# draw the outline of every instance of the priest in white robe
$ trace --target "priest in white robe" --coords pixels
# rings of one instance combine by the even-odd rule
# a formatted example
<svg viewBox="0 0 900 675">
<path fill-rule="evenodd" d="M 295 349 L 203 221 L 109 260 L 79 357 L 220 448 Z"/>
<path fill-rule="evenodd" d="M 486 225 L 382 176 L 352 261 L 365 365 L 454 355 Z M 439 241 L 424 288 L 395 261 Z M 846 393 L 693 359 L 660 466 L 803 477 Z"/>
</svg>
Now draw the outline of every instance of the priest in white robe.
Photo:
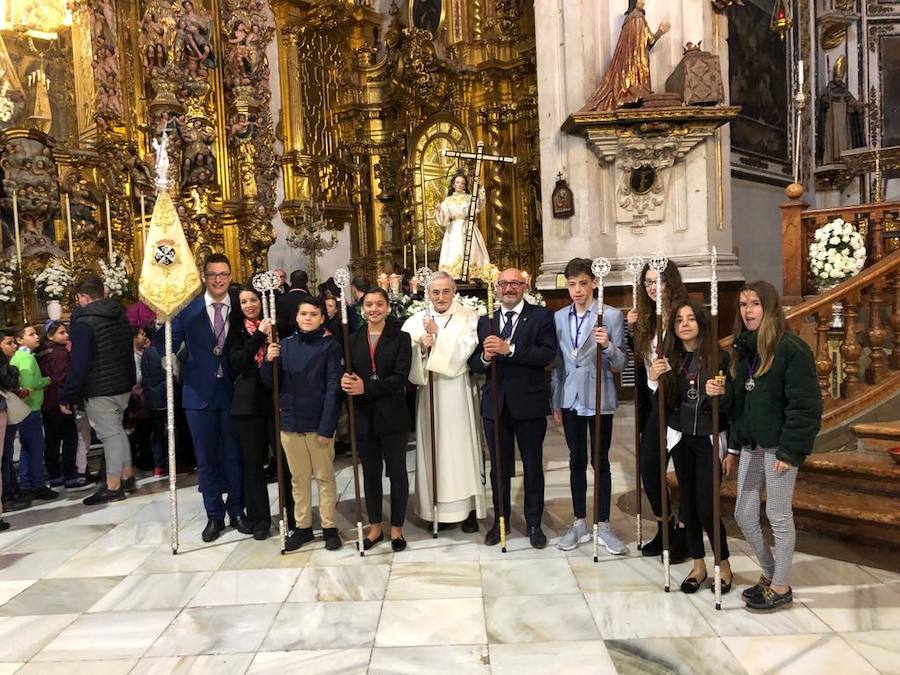
<svg viewBox="0 0 900 675">
<path fill-rule="evenodd" d="M 471 383 L 467 360 L 477 347 L 477 316 L 474 311 L 455 302 L 456 286 L 451 276 L 444 272 L 436 272 L 427 290 L 428 307 L 408 318 L 402 327 L 411 337 L 414 346 L 409 380 L 418 386 L 417 399 L 417 458 L 415 511 L 424 521 L 433 522 L 431 430 L 428 380 L 432 377 L 434 384 L 434 397 L 437 471 L 438 523 L 462 523 L 464 532 L 478 532 L 477 519 L 485 517 L 485 493 L 484 489 L 481 436 L 475 393 Z"/>
</svg>

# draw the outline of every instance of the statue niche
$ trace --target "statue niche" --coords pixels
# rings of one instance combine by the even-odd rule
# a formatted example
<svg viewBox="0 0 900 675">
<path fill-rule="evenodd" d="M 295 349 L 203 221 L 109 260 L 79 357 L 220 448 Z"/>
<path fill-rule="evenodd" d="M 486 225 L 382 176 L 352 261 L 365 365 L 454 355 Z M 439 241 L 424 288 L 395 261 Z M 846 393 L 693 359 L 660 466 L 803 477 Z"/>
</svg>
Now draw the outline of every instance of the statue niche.
<svg viewBox="0 0 900 675">
<path fill-rule="evenodd" d="M 842 54 L 835 62 L 832 79 L 820 99 L 820 113 L 818 117 L 817 151 L 821 165 L 844 163 L 841 155 L 844 151 L 864 146 L 861 113 L 865 107 L 851 93 L 846 82 L 846 59 Z"/>
</svg>

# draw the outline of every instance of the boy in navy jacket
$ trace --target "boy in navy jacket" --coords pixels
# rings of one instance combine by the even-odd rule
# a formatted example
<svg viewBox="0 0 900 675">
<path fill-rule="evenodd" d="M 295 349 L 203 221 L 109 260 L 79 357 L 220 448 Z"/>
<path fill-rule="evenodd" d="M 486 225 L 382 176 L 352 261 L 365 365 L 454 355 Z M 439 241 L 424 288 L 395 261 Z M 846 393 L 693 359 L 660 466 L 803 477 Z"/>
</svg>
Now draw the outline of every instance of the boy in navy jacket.
<svg viewBox="0 0 900 675">
<path fill-rule="evenodd" d="M 334 437 L 339 410 L 338 398 L 342 371 L 339 344 L 322 329 L 325 317 L 324 307 L 319 299 L 308 296 L 301 301 L 296 317 L 299 330 L 277 344 L 269 345 L 260 375 L 267 387 L 273 384 L 273 360 L 278 357 L 280 385 L 281 440 L 292 476 L 292 489 L 297 527 L 286 539 L 286 550 L 293 551 L 314 539 L 312 524 L 311 479 L 315 477 L 318 489 L 320 516 L 327 550 L 338 550 L 342 544 L 334 519 L 337 498 L 334 468 Z"/>
</svg>

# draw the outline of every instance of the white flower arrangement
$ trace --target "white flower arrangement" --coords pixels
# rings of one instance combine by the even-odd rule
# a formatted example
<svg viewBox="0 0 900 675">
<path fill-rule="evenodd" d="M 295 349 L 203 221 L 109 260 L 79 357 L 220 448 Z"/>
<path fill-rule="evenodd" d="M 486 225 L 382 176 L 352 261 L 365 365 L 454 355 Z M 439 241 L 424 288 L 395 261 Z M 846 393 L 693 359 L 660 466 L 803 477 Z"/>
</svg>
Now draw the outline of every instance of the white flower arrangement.
<svg viewBox="0 0 900 675">
<path fill-rule="evenodd" d="M 838 218 L 817 229 L 814 235 L 815 240 L 809 248 L 810 269 L 815 280 L 825 286 L 837 284 L 859 273 L 864 267 L 867 253 L 863 237 L 852 224 Z"/>
<path fill-rule="evenodd" d="M 68 262 L 58 257 L 53 257 L 41 272 L 34 276 L 35 288 L 38 295 L 49 301 L 62 301 L 73 282 L 73 277 Z"/>
<path fill-rule="evenodd" d="M 6 261 L 4 265 L 0 266 L 0 302 L 7 303 L 14 302 L 16 295 L 16 274 L 17 268 L 15 258 L 11 258 Z"/>
<path fill-rule="evenodd" d="M 14 103 L 9 97 L 9 93 L 10 85 L 5 76 L 5 72 L 0 68 L 0 122 L 7 122 L 12 118 L 15 108 Z"/>
<path fill-rule="evenodd" d="M 109 265 L 103 258 L 99 262 L 102 280 L 107 291 L 107 295 L 112 298 L 123 297 L 127 291 L 128 287 L 128 277 L 124 259 L 115 250 L 112 255 L 112 261 Z"/>
<path fill-rule="evenodd" d="M 457 303 L 474 311 L 478 317 L 487 315 L 487 307 L 485 301 L 473 296 L 464 296 L 457 293 L 454 299 Z M 540 306 L 546 306 L 546 302 L 542 295 L 535 291 L 530 291 L 525 293 L 524 299 L 530 304 Z M 416 300 L 410 302 L 406 307 L 407 317 L 426 309 L 426 304 L 425 300 Z M 495 308 L 500 306 L 500 301 L 495 299 Z"/>
</svg>

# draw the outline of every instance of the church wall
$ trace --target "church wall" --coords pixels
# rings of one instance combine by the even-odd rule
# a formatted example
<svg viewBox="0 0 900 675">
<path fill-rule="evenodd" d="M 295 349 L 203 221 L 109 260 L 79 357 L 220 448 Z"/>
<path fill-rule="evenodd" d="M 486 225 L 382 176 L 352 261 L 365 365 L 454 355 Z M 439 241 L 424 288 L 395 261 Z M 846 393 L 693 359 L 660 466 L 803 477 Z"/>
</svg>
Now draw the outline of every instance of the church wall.
<svg viewBox="0 0 900 675">
<path fill-rule="evenodd" d="M 720 154 L 712 137 L 698 143 L 666 173 L 669 187 L 663 222 L 651 223 L 641 232 L 616 222 L 617 173 L 601 163 L 582 138 L 560 132 L 560 127 L 570 114 L 579 110 L 598 85 L 608 65 L 623 24 L 628 3 L 624 0 L 611 2 L 549 0 L 535 3 L 536 25 L 547 28 L 537 31 L 537 57 L 544 234 L 544 263 L 538 285 L 547 288 L 554 286 L 557 273 L 571 257 L 604 255 L 621 261 L 631 255 L 647 256 L 660 250 L 684 263 L 702 267 L 712 244 L 717 246 L 721 256 L 732 252 L 728 129 L 721 130 L 722 142 Z M 727 21 L 715 15 L 707 0 L 680 0 L 676 2 L 647 1 L 645 17 L 654 31 L 664 19 L 670 21 L 673 29 L 654 46 L 650 56 L 653 91 L 664 92 L 666 80 L 683 56 L 684 44 L 702 42 L 702 48 L 719 54 L 723 75 L 728 72 Z M 550 197 L 560 171 L 574 193 L 575 216 L 568 220 L 553 219 Z M 625 274 L 616 269 L 608 280 L 610 284 L 626 283 Z M 732 266 L 728 275 L 737 279 L 740 271 Z M 695 269 L 698 280 L 705 273 Z M 718 43 L 715 27 L 718 20 Z"/>
<path fill-rule="evenodd" d="M 780 206 L 786 199 L 782 187 L 741 179 L 734 179 L 732 183 L 733 233 L 734 243 L 741 268 L 747 280 L 763 279 L 772 283 L 780 292 L 782 288 L 782 266 L 781 213 Z"/>
</svg>

